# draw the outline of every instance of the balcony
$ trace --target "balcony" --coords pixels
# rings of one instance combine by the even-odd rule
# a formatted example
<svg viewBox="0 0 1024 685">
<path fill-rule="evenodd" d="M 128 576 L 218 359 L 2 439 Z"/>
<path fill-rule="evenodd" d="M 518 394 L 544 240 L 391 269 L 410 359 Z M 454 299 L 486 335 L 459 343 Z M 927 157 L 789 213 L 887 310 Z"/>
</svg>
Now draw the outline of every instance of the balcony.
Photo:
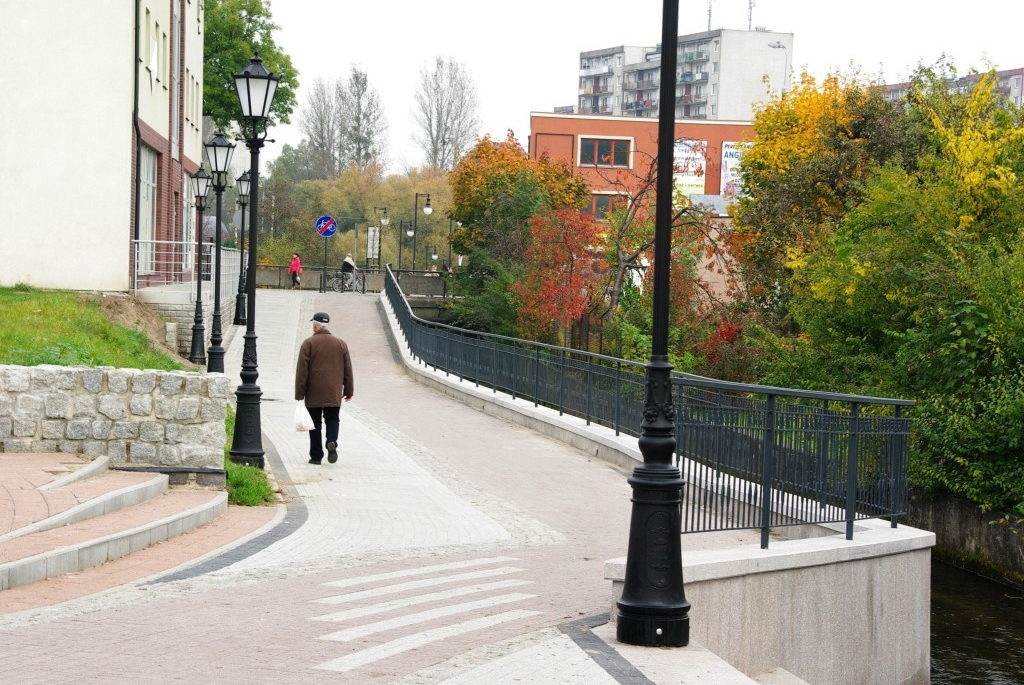
<svg viewBox="0 0 1024 685">
<path fill-rule="evenodd" d="M 594 67 L 584 68 L 580 70 L 580 76 L 585 77 L 608 74 L 612 73 L 612 67 L 609 65 L 603 65 Z"/>
</svg>

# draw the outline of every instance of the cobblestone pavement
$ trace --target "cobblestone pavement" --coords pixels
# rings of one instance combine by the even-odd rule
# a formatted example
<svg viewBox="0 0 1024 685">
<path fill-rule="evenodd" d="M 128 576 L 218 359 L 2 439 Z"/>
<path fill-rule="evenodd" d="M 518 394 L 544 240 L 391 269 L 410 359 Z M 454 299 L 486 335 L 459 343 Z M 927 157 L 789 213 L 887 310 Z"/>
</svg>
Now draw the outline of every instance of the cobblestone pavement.
<svg viewBox="0 0 1024 685">
<path fill-rule="evenodd" d="M 494 418 L 423 387 L 406 376 L 386 335 L 376 295 L 260 291 L 256 323 L 262 425 L 269 464 L 288 499 L 288 515 L 275 529 L 226 555 L 159 579 L 151 579 L 54 606 L 0 616 L 0 671 L 4 681 L 24 685 L 72 680 L 78 684 L 144 681 L 149 685 L 180 682 L 315 683 L 387 683 L 399 685 L 655 683 L 590 630 L 606 622 L 611 603 L 611 584 L 603 579 L 603 562 L 626 552 L 631 492 L 623 473 L 566 445 Z M 328 311 L 333 332 L 349 342 L 355 366 L 356 397 L 343 408 L 338 463 L 315 466 L 307 464 L 308 439 L 291 426 L 296 345 L 311 332 L 309 320 L 313 311 Z M 238 383 L 243 331 L 232 332 L 224 366 Z"/>
</svg>

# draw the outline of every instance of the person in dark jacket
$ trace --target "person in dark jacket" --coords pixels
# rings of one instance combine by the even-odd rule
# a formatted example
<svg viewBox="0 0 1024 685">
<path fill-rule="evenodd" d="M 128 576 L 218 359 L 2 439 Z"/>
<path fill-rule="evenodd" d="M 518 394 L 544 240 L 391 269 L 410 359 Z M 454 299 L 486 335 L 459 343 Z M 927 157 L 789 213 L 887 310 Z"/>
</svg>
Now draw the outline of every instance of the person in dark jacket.
<svg viewBox="0 0 1024 685">
<path fill-rule="evenodd" d="M 337 462 L 337 445 L 339 430 L 339 415 L 342 402 L 351 400 L 354 392 L 354 380 L 351 360 L 347 344 L 329 331 L 330 316 L 324 312 L 318 312 L 312 317 L 313 335 L 303 341 L 298 354 L 295 378 L 295 400 L 303 400 L 316 426 L 309 432 L 310 442 L 309 463 L 320 465 L 324 455 L 324 446 L 322 442 L 321 423 L 325 424 L 325 434 L 328 463 Z"/>
</svg>

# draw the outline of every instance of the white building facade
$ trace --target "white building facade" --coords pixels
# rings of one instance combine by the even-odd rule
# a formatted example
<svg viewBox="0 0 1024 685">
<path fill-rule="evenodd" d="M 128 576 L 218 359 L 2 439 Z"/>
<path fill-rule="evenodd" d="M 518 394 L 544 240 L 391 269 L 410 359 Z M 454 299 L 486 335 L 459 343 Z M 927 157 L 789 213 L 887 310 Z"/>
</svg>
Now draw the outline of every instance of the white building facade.
<svg viewBox="0 0 1024 685">
<path fill-rule="evenodd" d="M 719 29 L 678 37 L 675 82 L 676 118 L 730 121 L 751 121 L 757 104 L 768 101 L 770 94 L 789 89 L 793 34 L 760 30 L 748 31 Z M 657 118 L 659 111 L 661 75 L 661 47 L 618 47 L 580 53 L 579 95 L 576 112 L 580 114 L 601 114 Z"/>
<path fill-rule="evenodd" d="M 188 177 L 197 170 L 202 153 L 203 0 L 95 0 L 54 4 L 35 0 L 6 0 L 4 22 L 0 24 L 0 60 L 5 104 L 0 114 L 0 287 L 24 283 L 38 288 L 124 292 L 134 287 L 132 275 L 154 280 L 193 279 L 195 249 L 166 251 L 158 245 L 194 241 L 196 221 Z"/>
</svg>

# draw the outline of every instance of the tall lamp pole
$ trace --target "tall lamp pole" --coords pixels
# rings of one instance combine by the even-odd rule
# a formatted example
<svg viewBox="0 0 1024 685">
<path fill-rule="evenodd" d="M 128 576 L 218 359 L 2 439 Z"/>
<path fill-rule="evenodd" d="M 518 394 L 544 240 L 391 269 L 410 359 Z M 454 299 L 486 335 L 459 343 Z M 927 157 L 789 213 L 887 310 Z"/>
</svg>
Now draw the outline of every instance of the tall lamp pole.
<svg viewBox="0 0 1024 685">
<path fill-rule="evenodd" d="M 415 230 L 412 222 L 408 220 L 400 220 L 399 225 L 399 247 L 398 270 L 401 271 L 402 251 L 405 239 L 405 236 L 411 237 L 413 236 Z M 403 227 L 405 235 L 403 237 Z"/>
<path fill-rule="evenodd" d="M 779 49 L 783 50 L 784 60 L 784 68 L 780 90 L 782 94 L 786 94 L 786 80 L 787 82 L 789 68 L 788 63 L 788 51 L 786 45 L 777 40 L 772 42 L 768 43 L 768 47 L 775 49 Z"/>
<path fill-rule="evenodd" d="M 679 467 L 672 464 L 672 455 L 676 448 L 671 372 L 673 367 L 668 360 L 669 280 L 673 199 L 673 160 L 675 129 L 675 77 L 677 61 L 678 0 L 663 0 L 663 26 L 658 136 L 658 154 L 655 225 L 652 354 L 646 369 L 646 390 L 639 446 L 644 463 L 636 467 L 628 481 L 633 490 L 631 519 L 623 591 L 617 603 L 617 639 L 624 643 L 645 646 L 679 647 L 689 643 L 689 605 L 684 595 L 681 555 L 681 507 L 683 482 Z"/>
<path fill-rule="evenodd" d="M 232 462 L 264 468 L 264 453 L 262 445 L 260 407 L 261 390 L 256 384 L 258 377 L 257 352 L 255 328 L 255 283 L 257 244 L 258 205 L 259 151 L 267 137 L 267 126 L 271 106 L 279 79 L 265 68 L 255 53 L 248 66 L 233 77 L 242 110 L 242 131 L 246 145 L 250 151 L 250 211 L 246 329 L 240 375 L 241 383 L 236 390 L 236 422 L 232 445 L 229 455 Z"/>
<path fill-rule="evenodd" d="M 213 179 L 212 186 L 216 195 L 216 210 L 215 243 L 216 257 L 214 283 L 214 308 L 210 346 L 208 350 L 208 372 L 224 372 L 224 359 L 225 351 L 222 345 L 221 310 L 220 304 L 222 260 L 222 237 L 221 233 L 222 217 L 222 201 L 223 193 L 227 186 L 227 172 L 235 146 L 227 140 L 219 131 L 205 146 L 206 155 L 211 167 Z"/>
<path fill-rule="evenodd" d="M 379 227 L 377 235 L 376 248 L 377 248 L 375 256 L 376 260 L 376 265 L 378 269 L 380 268 L 381 246 L 381 233 L 389 224 L 390 220 L 388 214 L 388 209 L 386 206 L 382 207 L 373 206 L 374 213 L 378 210 L 382 210 L 382 215 L 379 220 Z M 367 257 L 369 260 L 369 255 Z"/>
<path fill-rule="evenodd" d="M 202 248 L 203 214 L 211 178 L 204 168 L 200 166 L 199 170 L 191 177 L 191 181 L 198 215 L 198 225 L 196 231 L 196 269 L 197 291 L 189 361 L 196 364 L 206 364 L 205 345 L 205 330 L 202 300 Z"/>
<path fill-rule="evenodd" d="M 418 208 L 418 204 L 420 197 L 425 197 L 425 204 L 422 211 L 426 215 L 430 215 L 433 211 L 431 206 L 430 193 L 415 193 L 414 207 L 413 230 L 412 234 L 413 240 L 413 259 L 412 270 L 415 271 L 416 247 L 417 230 Z"/>
<path fill-rule="evenodd" d="M 234 320 L 233 325 L 246 325 L 246 278 L 247 270 L 245 266 L 245 230 L 246 224 L 245 220 L 250 181 L 248 169 L 236 179 L 237 200 L 241 210 L 241 226 L 239 236 L 240 249 L 239 266 L 239 278 Z"/>
</svg>

